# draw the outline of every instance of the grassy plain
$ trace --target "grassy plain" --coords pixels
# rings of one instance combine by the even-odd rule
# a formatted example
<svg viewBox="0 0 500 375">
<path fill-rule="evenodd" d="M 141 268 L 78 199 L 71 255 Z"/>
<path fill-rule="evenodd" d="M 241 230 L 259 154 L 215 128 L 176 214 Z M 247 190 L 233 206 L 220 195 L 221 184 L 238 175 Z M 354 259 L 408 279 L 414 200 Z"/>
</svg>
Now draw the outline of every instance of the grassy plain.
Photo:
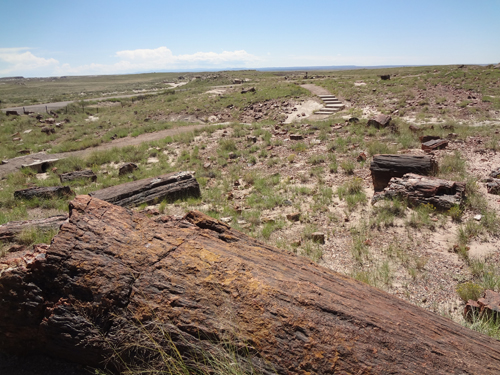
<svg viewBox="0 0 500 375">
<path fill-rule="evenodd" d="M 49 215 L 67 210 L 67 199 L 20 201 L 13 198 L 14 190 L 29 186 L 51 186 L 59 184 L 58 173 L 90 168 L 98 175 L 97 183 L 73 182 L 69 184 L 77 195 L 128 181 L 181 170 L 193 170 L 202 190 L 201 198 L 175 202 L 162 202 L 156 206 L 161 213 L 182 214 L 191 209 L 203 211 L 252 236 L 310 258 L 317 262 L 474 328 L 498 337 L 498 326 L 464 322 L 460 312 L 468 298 L 476 297 L 486 289 L 500 290 L 500 233 L 497 197 L 486 193 L 482 179 L 500 164 L 499 143 L 500 121 L 500 70 L 489 67 L 467 66 L 444 66 L 332 72 L 315 72 L 316 79 L 299 72 L 262 73 L 253 71 L 186 74 L 157 74 L 126 76 L 67 78 L 67 87 L 60 80 L 40 82 L 38 86 L 13 87 L 0 85 L 0 93 L 7 103 L 52 100 L 56 97 L 78 97 L 78 92 L 99 96 L 106 92 L 130 93 L 132 89 L 159 90 L 157 95 L 71 105 L 59 111 L 58 121 L 69 119 L 51 135 L 40 134 L 40 125 L 34 117 L 24 116 L 13 118 L 0 114 L 0 156 L 5 159 L 17 156 L 20 150 L 28 148 L 33 152 L 44 150 L 50 153 L 85 149 L 119 139 L 193 123 L 209 125 L 211 115 L 221 124 L 149 142 L 136 147 L 111 148 L 93 152 L 85 157 L 69 157 L 56 163 L 57 170 L 40 175 L 24 168 L 0 181 L 0 225 L 9 221 Z M 464 206 L 440 213 L 428 206 L 410 208 L 403 200 L 385 201 L 370 206 L 373 189 L 369 172 L 370 159 L 377 153 L 419 153 L 419 134 L 410 131 L 409 124 L 427 126 L 426 134 L 447 137 L 451 132 L 449 149 L 435 151 L 441 177 L 466 182 L 468 198 Z M 336 115 L 322 119 L 305 119 L 289 124 L 281 124 L 289 102 L 293 106 L 305 100 L 317 100 L 299 85 L 303 83 L 313 83 L 326 88 L 350 105 Z M 395 127 L 391 129 L 377 129 L 367 126 L 367 117 L 374 112 L 391 113 Z M 140 169 L 126 176 L 118 176 L 118 166 L 125 162 L 136 162 Z M 40 234 L 26 232 L 18 240 L 26 245 L 38 241 Z M 164 81 L 178 82 L 183 80 L 189 83 L 176 89 L 163 89 Z M 258 120 L 241 124 L 241 119 L 250 113 L 262 115 Z M 315 240 L 314 233 L 320 231 L 326 236 L 325 244 Z M 260 105 L 272 101 L 274 108 L 259 112 Z M 257 92 L 241 94 L 241 88 L 254 86 Z M 301 134 L 305 139 L 292 142 L 289 134 Z M 289 221 L 286 215 L 300 213 L 299 221 Z M 360 118 L 358 123 L 345 123 L 352 114 Z M 380 74 L 391 74 L 391 81 L 380 81 Z M 356 158 L 362 151 L 368 155 L 367 161 Z M 242 84 L 233 84 L 234 79 L 250 80 Z"/>
</svg>

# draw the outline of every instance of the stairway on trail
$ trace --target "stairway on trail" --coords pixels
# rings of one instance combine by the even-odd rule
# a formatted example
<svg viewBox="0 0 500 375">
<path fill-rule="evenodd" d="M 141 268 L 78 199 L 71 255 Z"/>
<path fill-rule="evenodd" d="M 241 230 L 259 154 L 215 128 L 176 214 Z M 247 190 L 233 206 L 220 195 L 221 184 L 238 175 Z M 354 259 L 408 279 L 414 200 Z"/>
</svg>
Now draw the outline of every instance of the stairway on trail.
<svg viewBox="0 0 500 375">
<path fill-rule="evenodd" d="M 345 108 L 345 105 L 333 95 L 318 95 L 323 101 L 325 103 L 325 107 L 315 112 L 315 114 L 322 115 L 330 115 L 335 113 Z"/>
</svg>

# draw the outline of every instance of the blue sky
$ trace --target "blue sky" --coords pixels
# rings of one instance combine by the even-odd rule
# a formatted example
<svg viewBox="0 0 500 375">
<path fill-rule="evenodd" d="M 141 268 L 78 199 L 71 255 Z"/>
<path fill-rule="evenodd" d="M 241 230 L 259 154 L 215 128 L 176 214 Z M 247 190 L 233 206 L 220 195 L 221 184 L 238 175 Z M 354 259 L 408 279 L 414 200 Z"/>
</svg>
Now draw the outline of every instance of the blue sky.
<svg viewBox="0 0 500 375">
<path fill-rule="evenodd" d="M 343 65 L 408 65 L 483 64 L 500 62 L 500 0 L 477 0 L 473 2 L 458 0 L 378 0 L 239 1 L 231 0 L 193 1 L 125 0 L 115 1 L 37 0 L 0 0 L 0 77 L 20 75 L 27 77 L 46 76 L 131 73 L 169 70 L 242 68 Z"/>
</svg>

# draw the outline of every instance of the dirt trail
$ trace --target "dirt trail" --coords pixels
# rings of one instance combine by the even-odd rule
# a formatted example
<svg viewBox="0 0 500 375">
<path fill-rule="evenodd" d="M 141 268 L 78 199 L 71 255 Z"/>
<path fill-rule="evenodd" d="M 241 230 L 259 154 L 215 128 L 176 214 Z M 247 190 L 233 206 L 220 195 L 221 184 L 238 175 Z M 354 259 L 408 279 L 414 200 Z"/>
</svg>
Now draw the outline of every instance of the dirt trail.
<svg viewBox="0 0 500 375">
<path fill-rule="evenodd" d="M 304 84 L 300 86 L 310 91 L 312 94 L 317 95 L 332 95 L 329 91 L 322 87 L 318 86 L 314 84 Z"/>
<path fill-rule="evenodd" d="M 201 125 L 189 125 L 163 130 L 158 132 L 142 134 L 136 137 L 128 137 L 122 138 L 94 147 L 89 148 L 82 150 L 60 153 L 56 153 L 50 154 L 43 152 L 22 156 L 7 160 L 7 163 L 0 165 L 0 178 L 19 169 L 22 165 L 44 160 L 64 158 L 71 156 L 83 157 L 89 155 L 92 151 L 107 150 L 116 147 L 135 146 L 144 142 L 148 142 L 162 139 L 166 137 L 193 131 L 197 129 L 201 129 L 209 126 L 220 125 L 218 124 L 203 124 Z"/>
</svg>

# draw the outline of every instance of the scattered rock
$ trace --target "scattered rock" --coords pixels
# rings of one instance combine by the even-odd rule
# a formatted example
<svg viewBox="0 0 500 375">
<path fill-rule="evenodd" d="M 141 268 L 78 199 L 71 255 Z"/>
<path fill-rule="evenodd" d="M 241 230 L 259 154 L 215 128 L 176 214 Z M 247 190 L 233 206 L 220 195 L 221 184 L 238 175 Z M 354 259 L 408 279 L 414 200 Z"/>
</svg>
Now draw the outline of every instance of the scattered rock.
<svg viewBox="0 0 500 375">
<path fill-rule="evenodd" d="M 315 232 L 311 234 L 311 238 L 313 242 L 323 244 L 325 243 L 325 234 L 321 232 Z"/>
<path fill-rule="evenodd" d="M 119 176 L 122 176 L 130 173 L 139 168 L 138 167 L 136 164 L 132 163 L 127 163 L 125 164 L 119 168 Z"/>
<path fill-rule="evenodd" d="M 390 80 L 390 77 L 392 76 L 388 75 L 380 75 L 381 80 Z"/>
<path fill-rule="evenodd" d="M 56 162 L 61 159 L 46 159 L 48 160 L 36 161 L 35 162 L 28 164 L 23 164 L 22 167 L 25 168 L 29 168 L 33 170 L 37 173 L 44 173 Z M 32 151 L 28 150 L 24 150 L 29 154 Z"/>
<path fill-rule="evenodd" d="M 244 94 L 250 92 L 256 92 L 256 91 L 255 87 L 253 87 L 246 89 L 242 89 L 241 92 L 241 94 Z"/>
<path fill-rule="evenodd" d="M 294 212 L 296 213 L 287 214 L 286 217 L 289 221 L 295 222 L 300 220 L 300 215 L 302 215 L 298 212 Z"/>
<path fill-rule="evenodd" d="M 41 132 L 47 134 L 47 135 L 54 134 L 55 134 L 55 129 L 53 128 L 47 127 L 43 127 L 41 130 Z"/>
<path fill-rule="evenodd" d="M 383 128 L 389 126 L 391 121 L 391 116 L 382 114 L 379 114 L 369 120 L 367 125 L 369 126 L 373 126 L 377 128 Z"/>
<path fill-rule="evenodd" d="M 236 159 L 238 157 L 236 153 L 232 152 L 231 151 L 228 155 L 229 159 Z"/>
<path fill-rule="evenodd" d="M 352 117 L 348 119 L 348 122 L 351 123 L 359 123 L 359 119 L 355 117 Z"/>
<path fill-rule="evenodd" d="M 248 135 L 246 138 L 247 140 L 252 142 L 255 143 L 257 142 L 257 138 L 256 136 Z"/>
<path fill-rule="evenodd" d="M 482 215 L 480 214 L 478 214 L 474 216 L 474 220 L 479 221 L 482 219 Z"/>
<path fill-rule="evenodd" d="M 437 140 L 441 140 L 441 137 L 437 136 L 430 135 L 426 135 L 424 136 L 420 136 L 419 139 L 421 143 L 430 142 L 428 141 Z"/>
<path fill-rule="evenodd" d="M 367 154 L 364 152 L 362 152 L 358 155 L 357 160 L 359 162 L 368 160 L 367 159 Z"/>
<path fill-rule="evenodd" d="M 500 294 L 494 291 L 490 290 L 486 290 L 483 295 L 483 297 L 478 299 L 477 301 L 469 300 L 465 307 L 464 312 L 464 316 L 468 321 L 472 321 L 475 318 L 479 318 L 498 319 L 500 316 Z"/>
<path fill-rule="evenodd" d="M 434 140 L 430 140 L 426 142 L 422 143 L 421 148 L 422 146 L 422 150 L 426 151 L 430 151 L 447 148 L 448 144 L 448 140 L 442 139 L 436 139 Z"/>
<path fill-rule="evenodd" d="M 219 219 L 221 221 L 225 223 L 229 223 L 234 219 L 230 216 L 228 217 L 223 217 Z"/>
<path fill-rule="evenodd" d="M 297 134 L 292 134 L 289 136 L 290 140 L 300 140 L 304 139 L 303 135 Z"/>
</svg>

